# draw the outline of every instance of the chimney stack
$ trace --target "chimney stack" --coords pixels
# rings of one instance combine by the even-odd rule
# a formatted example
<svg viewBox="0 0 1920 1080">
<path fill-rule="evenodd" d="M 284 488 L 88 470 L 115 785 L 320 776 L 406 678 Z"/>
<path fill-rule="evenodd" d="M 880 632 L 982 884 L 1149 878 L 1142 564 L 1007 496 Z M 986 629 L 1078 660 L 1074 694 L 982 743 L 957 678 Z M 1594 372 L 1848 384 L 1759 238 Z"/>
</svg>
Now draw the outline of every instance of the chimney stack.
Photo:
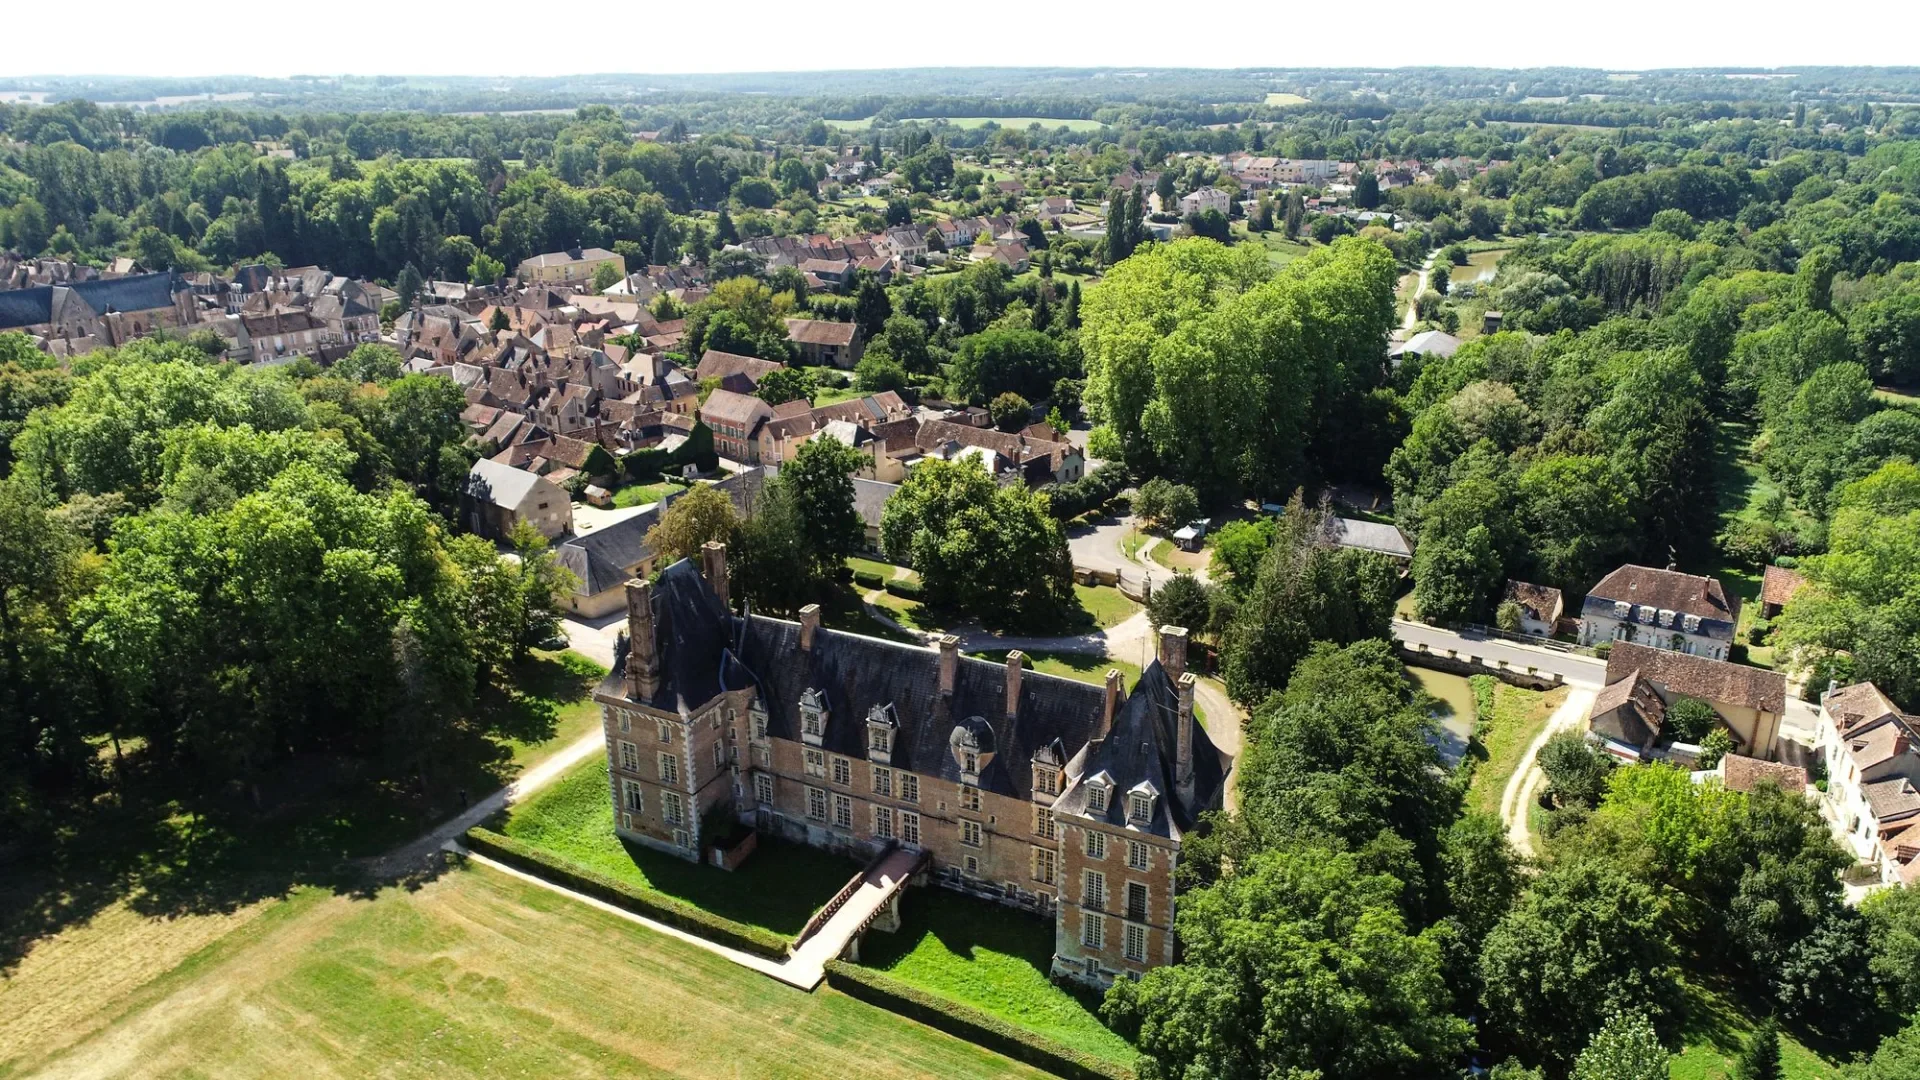
<svg viewBox="0 0 1920 1080">
<path fill-rule="evenodd" d="M 722 606 L 730 610 L 726 556 L 726 545 L 718 541 L 708 541 L 702 547 L 703 565 L 703 573 L 710 587 L 719 600 Z"/>
<path fill-rule="evenodd" d="M 1018 650 L 1013 650 L 1008 653 L 1006 660 L 1006 714 L 1009 720 L 1017 718 L 1019 711 L 1019 702 L 1023 673 L 1024 654 Z"/>
<path fill-rule="evenodd" d="M 1176 681 L 1178 692 L 1178 713 L 1175 744 L 1176 760 L 1175 778 L 1177 789 L 1184 800 L 1191 800 L 1194 786 L 1194 771 L 1192 730 L 1194 723 L 1195 677 L 1190 673 L 1182 673 Z"/>
<path fill-rule="evenodd" d="M 1105 689 L 1102 719 L 1093 737 L 1093 742 L 1103 740 L 1111 729 L 1115 715 L 1124 697 L 1123 676 L 1119 669 L 1113 667 L 1105 673 Z"/>
<path fill-rule="evenodd" d="M 811 651 L 815 634 L 820 625 L 821 614 L 819 605 L 815 603 L 807 605 L 800 609 L 800 648 L 804 651 Z"/>
<path fill-rule="evenodd" d="M 1164 626 L 1160 628 L 1159 651 L 1159 660 L 1168 677 L 1177 683 L 1186 670 L 1188 631 L 1185 627 L 1171 626 Z"/>
<path fill-rule="evenodd" d="M 648 701 L 654 697 L 659 687 L 659 667 L 652 606 L 652 584 L 644 579 L 636 578 L 626 582 L 629 647 L 624 675 L 626 696 L 631 700 Z"/>
<path fill-rule="evenodd" d="M 954 635 L 945 635 L 939 639 L 939 691 L 944 696 L 950 696 L 954 693 L 957 668 L 959 638 Z"/>
</svg>

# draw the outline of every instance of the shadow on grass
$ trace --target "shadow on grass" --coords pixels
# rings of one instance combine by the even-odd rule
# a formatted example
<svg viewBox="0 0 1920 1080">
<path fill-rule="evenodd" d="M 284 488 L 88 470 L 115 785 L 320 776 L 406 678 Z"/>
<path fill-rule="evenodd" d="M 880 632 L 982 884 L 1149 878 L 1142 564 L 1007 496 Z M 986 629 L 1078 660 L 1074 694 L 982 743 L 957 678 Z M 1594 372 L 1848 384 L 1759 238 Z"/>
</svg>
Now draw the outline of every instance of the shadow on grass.
<svg viewBox="0 0 1920 1080">
<path fill-rule="evenodd" d="M 190 767 L 145 750 L 131 750 L 117 767 L 112 786 L 83 807 L 65 808 L 56 823 L 10 861 L 0 861 L 0 975 L 14 968 L 41 939 L 86 922 L 117 902 L 151 918 L 222 914 L 311 885 L 364 897 L 391 883 L 416 886 L 438 873 L 438 860 L 405 869 L 398 878 L 374 879 L 360 859 L 397 848 L 513 778 L 512 750 L 502 739 L 534 743 L 552 736 L 559 705 L 582 699 L 599 669 L 585 658 L 536 654 L 515 672 L 515 692 L 485 692 L 471 717 L 447 729 L 429 752 L 412 761 L 355 759 L 323 754 L 297 755 L 262 772 L 251 784 L 195 784 Z"/>
</svg>

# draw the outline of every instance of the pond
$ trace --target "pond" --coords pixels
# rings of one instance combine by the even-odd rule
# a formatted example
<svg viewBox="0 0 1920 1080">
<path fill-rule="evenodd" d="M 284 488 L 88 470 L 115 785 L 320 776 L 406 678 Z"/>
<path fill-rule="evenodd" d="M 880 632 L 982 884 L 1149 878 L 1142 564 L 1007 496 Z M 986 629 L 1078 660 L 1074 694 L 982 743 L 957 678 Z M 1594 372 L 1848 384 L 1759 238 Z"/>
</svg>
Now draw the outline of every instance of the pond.
<svg viewBox="0 0 1920 1080">
<path fill-rule="evenodd" d="M 1456 765 L 1464 755 L 1475 726 L 1476 712 L 1473 693 L 1467 677 L 1416 667 L 1404 666 L 1407 678 L 1437 701 L 1431 714 L 1439 725 L 1437 744 L 1443 758 L 1449 766 Z"/>
<path fill-rule="evenodd" d="M 1451 267 L 1450 284 L 1456 286 L 1467 284 L 1484 284 L 1492 281 L 1496 275 L 1499 262 L 1508 253 L 1506 249 L 1469 253 L 1467 265 Z"/>
</svg>

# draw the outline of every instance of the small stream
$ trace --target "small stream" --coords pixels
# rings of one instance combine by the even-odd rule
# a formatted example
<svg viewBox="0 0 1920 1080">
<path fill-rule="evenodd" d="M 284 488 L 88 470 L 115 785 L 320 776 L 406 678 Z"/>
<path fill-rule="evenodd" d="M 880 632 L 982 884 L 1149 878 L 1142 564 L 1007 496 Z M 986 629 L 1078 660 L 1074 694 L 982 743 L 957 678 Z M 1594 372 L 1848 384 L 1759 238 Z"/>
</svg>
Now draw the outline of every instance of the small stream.
<svg viewBox="0 0 1920 1080">
<path fill-rule="evenodd" d="M 1476 712 L 1472 690 L 1467 677 L 1407 665 L 1404 670 L 1411 681 L 1437 701 L 1431 714 L 1438 723 L 1436 744 L 1448 767 L 1456 766 L 1464 756 L 1475 726 Z"/>
</svg>

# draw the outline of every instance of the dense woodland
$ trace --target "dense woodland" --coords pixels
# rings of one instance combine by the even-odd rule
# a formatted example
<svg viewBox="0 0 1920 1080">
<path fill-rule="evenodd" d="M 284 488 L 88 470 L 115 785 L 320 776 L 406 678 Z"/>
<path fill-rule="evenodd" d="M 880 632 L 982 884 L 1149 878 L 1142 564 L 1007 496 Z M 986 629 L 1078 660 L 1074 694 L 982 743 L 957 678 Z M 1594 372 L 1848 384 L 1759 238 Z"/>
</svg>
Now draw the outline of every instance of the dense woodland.
<svg viewBox="0 0 1920 1080">
<path fill-rule="evenodd" d="M 1217 643 L 1226 689 L 1249 708 L 1239 813 L 1219 818 L 1184 863 L 1183 962 L 1114 988 L 1104 1010 L 1155 1078 L 1435 1077 L 1483 1064 L 1501 1079 L 1651 1080 L 1689 1024 L 1726 1001 L 1836 1058 L 1876 1052 L 1861 1080 L 1914 1075 L 1920 1002 L 1920 893 L 1895 889 L 1856 909 L 1841 902 L 1841 854 L 1814 808 L 1771 789 L 1731 794 L 1663 766 L 1616 768 L 1576 739 L 1550 744 L 1544 850 L 1522 860 L 1499 822 L 1464 809 L 1473 760 L 1447 773 L 1428 739 L 1433 721 L 1385 640 L 1401 581 L 1381 558 L 1324 545 L 1327 509 L 1302 494 L 1336 482 L 1381 490 L 1416 547 L 1412 603 L 1430 621 L 1488 622 L 1510 577 L 1581 592 L 1617 564 L 1800 568 L 1812 584 L 1755 637 L 1827 680 L 1871 679 L 1909 710 L 1920 706 L 1920 413 L 1903 392 L 1920 382 L 1920 117 L 1907 75 L 1807 71 L 1791 83 L 1666 72 L 1618 83 L 1597 72 L 1161 73 L 1127 97 L 1103 96 L 1065 74 L 1029 73 L 990 103 L 941 76 L 905 92 L 896 72 L 759 96 L 746 81 L 535 116 L 447 116 L 486 87 L 350 81 L 286 92 L 284 107 L 136 113 L 77 102 L 0 110 L 0 240 L 20 251 L 190 269 L 268 258 L 394 281 L 497 279 L 524 256 L 582 241 L 660 264 L 691 255 L 719 284 L 685 315 L 689 344 L 790 360 L 781 318 L 802 311 L 860 322 L 871 340 L 857 386 L 985 405 L 1017 428 L 1034 402 L 1088 422 L 1100 469 L 1081 482 L 1030 493 L 963 465 L 923 465 L 885 511 L 883 550 L 920 571 L 930 605 L 1027 629 L 1056 626 L 1072 602 L 1064 525 L 1136 486 L 1142 516 L 1172 521 L 1255 497 L 1288 511 L 1216 535 L 1212 584 L 1175 577 L 1150 610 Z M 276 812 L 303 775 L 402 799 L 466 780 L 452 764 L 488 752 L 529 649 L 551 634 L 557 573 L 530 537 L 512 562 L 452 523 L 466 447 L 459 390 L 369 346 L 330 368 L 238 369 L 192 339 L 145 342 L 59 364 L 18 334 L 0 338 L 0 825 L 22 858 L 57 853 L 105 807 L 139 805 L 218 824 Z M 1287 199 L 1242 206 L 1224 237 L 1152 242 L 1119 227 L 1092 244 L 1036 229 L 1037 269 L 1017 276 L 992 262 L 827 296 L 724 245 L 745 235 L 860 229 L 1022 209 L 985 182 L 990 167 L 1096 204 L 1125 169 L 1158 170 L 1186 190 L 1219 179 L 1199 150 L 1359 159 L 1462 156 L 1486 167 L 1362 196 L 1408 226 L 1360 228 Z M 717 492 L 680 499 L 652 540 L 669 555 L 728 539 L 742 596 L 777 613 L 834 593 L 859 536 L 844 447 L 816 439 L 743 522 Z M 1490 281 L 1396 301 L 1399 279 L 1436 247 L 1442 270 L 1477 242 L 1509 248 Z M 907 178 L 886 205 L 848 206 L 824 177 L 843 147 Z M 1469 339 L 1450 357 L 1386 359 L 1398 304 Z M 937 117 L 1098 119 L 1100 129 L 958 127 Z M 1766 492 L 1728 512 L 1743 455 Z M 1251 84 L 1313 99 L 1284 107 L 1220 89 Z M 587 99 L 565 82 L 513 90 L 532 101 Z M 766 391 L 783 400 L 815 390 L 798 374 Z M 1270 258 L 1268 231 L 1298 243 L 1299 257 Z M 260 157 L 255 140 L 293 148 L 294 161 Z"/>
</svg>

